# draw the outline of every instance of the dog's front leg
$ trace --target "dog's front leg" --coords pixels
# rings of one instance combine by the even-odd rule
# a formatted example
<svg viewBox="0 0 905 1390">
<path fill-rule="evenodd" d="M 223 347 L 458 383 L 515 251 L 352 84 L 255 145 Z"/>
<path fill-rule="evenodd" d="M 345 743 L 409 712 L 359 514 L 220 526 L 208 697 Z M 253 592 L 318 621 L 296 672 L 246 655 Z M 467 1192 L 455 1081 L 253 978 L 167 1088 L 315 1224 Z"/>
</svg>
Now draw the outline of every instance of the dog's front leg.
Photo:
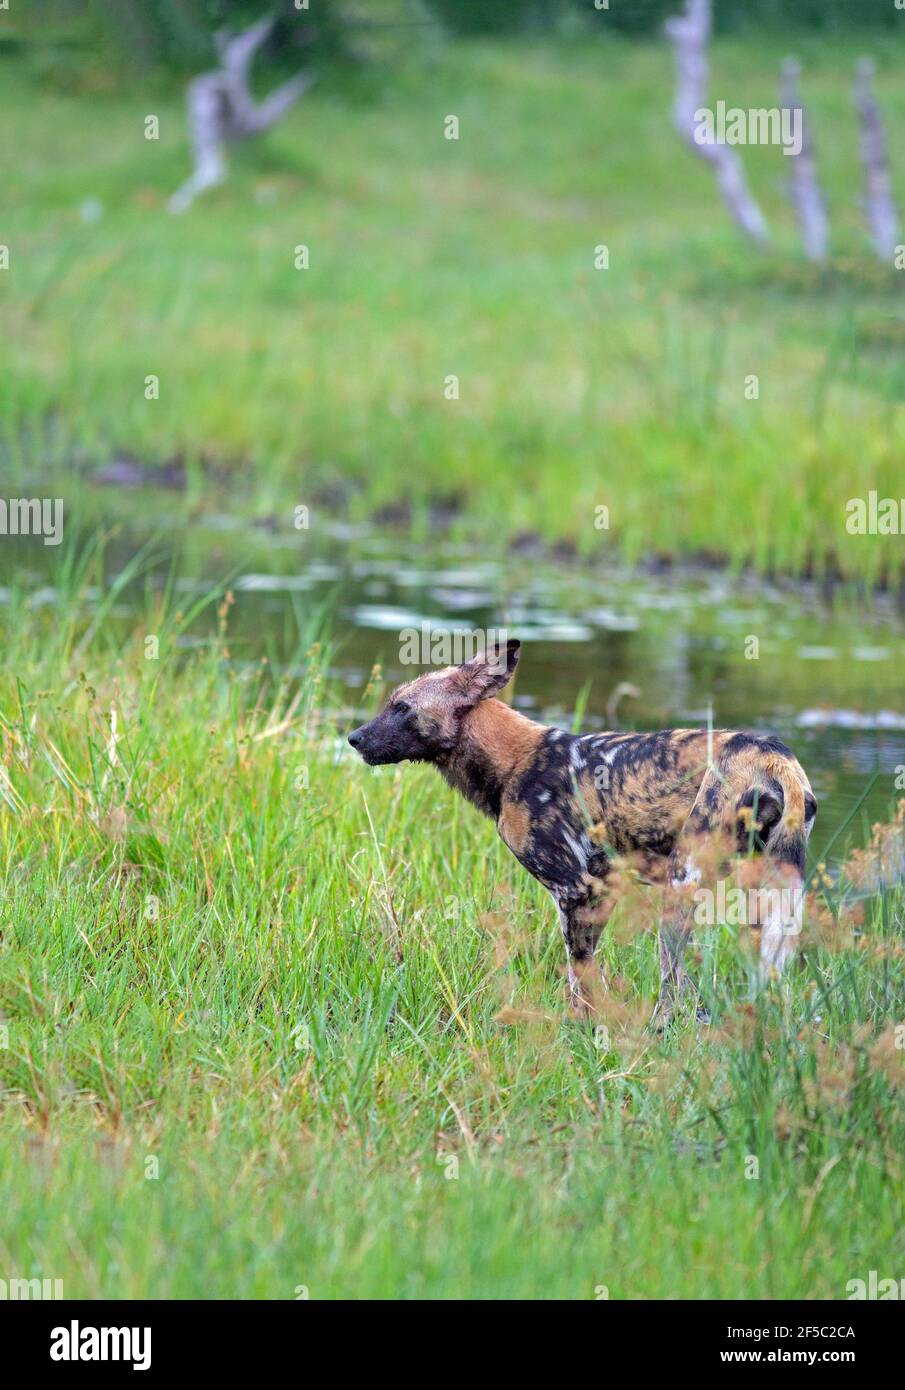
<svg viewBox="0 0 905 1390">
<path fill-rule="evenodd" d="M 609 898 L 603 897 L 594 901 L 581 903 L 558 902 L 562 933 L 566 948 L 569 989 L 571 1006 L 577 1015 L 584 1018 L 593 1018 L 598 1011 L 595 996 L 607 986 L 601 968 L 595 963 L 594 954 L 598 939 L 611 914 L 613 904 Z"/>
</svg>

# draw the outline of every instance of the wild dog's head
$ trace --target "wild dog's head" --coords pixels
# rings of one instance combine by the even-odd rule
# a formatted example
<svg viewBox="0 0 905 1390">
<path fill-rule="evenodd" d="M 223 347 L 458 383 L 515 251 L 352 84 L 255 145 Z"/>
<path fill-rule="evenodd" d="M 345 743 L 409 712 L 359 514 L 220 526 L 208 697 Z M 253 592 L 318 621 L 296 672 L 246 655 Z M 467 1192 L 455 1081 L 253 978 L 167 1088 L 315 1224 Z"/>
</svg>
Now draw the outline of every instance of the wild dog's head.
<svg viewBox="0 0 905 1390">
<path fill-rule="evenodd" d="M 433 762 L 454 750 L 460 738 L 465 717 L 481 701 L 494 695 L 508 683 L 518 662 L 520 643 L 514 640 L 488 650 L 462 665 L 429 672 L 395 689 L 379 716 L 350 733 L 349 742 L 369 765 L 396 763 L 404 760 Z"/>
</svg>

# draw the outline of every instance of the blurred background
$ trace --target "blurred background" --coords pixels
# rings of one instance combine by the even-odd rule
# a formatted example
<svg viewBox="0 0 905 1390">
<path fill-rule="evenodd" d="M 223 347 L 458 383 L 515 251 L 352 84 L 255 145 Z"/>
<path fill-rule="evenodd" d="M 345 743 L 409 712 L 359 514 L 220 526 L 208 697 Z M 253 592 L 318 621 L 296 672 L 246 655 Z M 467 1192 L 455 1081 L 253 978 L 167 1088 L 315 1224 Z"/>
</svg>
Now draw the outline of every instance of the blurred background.
<svg viewBox="0 0 905 1390">
<path fill-rule="evenodd" d="M 50 622 L 63 600 L 91 610 L 116 586 L 103 621 L 128 632 L 149 585 L 169 588 L 183 603 L 219 584 L 235 592 L 231 659 L 291 670 L 301 631 L 330 638 L 334 697 L 340 717 L 357 718 L 373 665 L 398 680 L 400 630 L 411 625 L 508 629 L 528 644 L 515 702 L 549 720 L 644 727 L 705 721 L 776 729 L 797 747 L 829 809 L 820 820 L 828 847 L 888 811 L 905 753 L 902 535 L 851 535 L 845 525 L 849 499 L 902 494 L 905 380 L 902 269 L 872 236 L 853 69 L 863 54 L 876 65 L 871 89 L 893 196 L 905 197 L 904 13 L 885 0 L 714 0 L 708 100 L 742 108 L 777 106 L 783 61 L 795 57 L 829 237 L 824 255 L 807 255 L 782 149 L 761 144 L 736 151 L 770 236 L 756 243 L 733 222 L 710 169 L 672 125 L 676 57 L 664 23 L 683 10 L 679 0 L 310 0 L 307 5 L 193 0 L 21 0 L 0 14 L 0 100 L 4 124 L 1 495 L 64 499 L 64 544 L 8 535 L 0 543 L 0 626 L 22 602 Z M 205 611 L 181 641 L 206 642 L 212 621 Z"/>
</svg>

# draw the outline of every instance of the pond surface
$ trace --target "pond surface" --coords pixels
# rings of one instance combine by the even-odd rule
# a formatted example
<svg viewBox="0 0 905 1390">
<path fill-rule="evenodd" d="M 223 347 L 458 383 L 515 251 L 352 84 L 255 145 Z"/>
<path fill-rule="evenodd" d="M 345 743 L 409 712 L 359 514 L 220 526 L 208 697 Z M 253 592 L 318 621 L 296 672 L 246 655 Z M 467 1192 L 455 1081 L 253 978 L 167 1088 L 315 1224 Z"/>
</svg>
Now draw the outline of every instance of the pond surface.
<svg viewBox="0 0 905 1390">
<path fill-rule="evenodd" d="M 809 775 L 821 806 L 811 848 L 834 859 L 852 844 L 864 842 L 871 822 L 887 818 L 905 782 L 905 625 L 885 598 L 824 600 L 819 589 L 734 578 L 721 571 L 630 572 L 609 562 L 590 565 L 525 553 L 477 553 L 464 544 L 432 539 L 417 545 L 405 537 L 322 522 L 310 530 L 252 527 L 224 515 L 186 529 L 177 518 L 169 528 L 157 508 L 148 511 L 162 572 L 172 566 L 180 603 L 228 579 L 237 600 L 228 620 L 232 659 L 255 662 L 263 655 L 291 671 L 300 654 L 300 633 L 317 620 L 330 632 L 333 676 L 350 723 L 367 713 L 363 693 L 375 662 L 392 685 L 419 669 L 401 662 L 401 634 L 405 629 L 500 630 L 524 642 L 513 702 L 531 716 L 570 727 L 578 704 L 584 730 L 611 727 L 610 715 L 623 730 L 712 724 L 775 732 L 793 747 Z M 22 540 L 4 555 L 16 581 L 30 586 L 34 602 L 53 603 L 56 550 Z M 148 535 L 119 533 L 105 555 L 109 582 Z M 127 625 L 144 606 L 144 579 L 126 588 L 115 619 Z M 210 633 L 214 612 L 209 608 L 186 645 Z M 612 703 L 620 684 L 632 687 Z"/>
</svg>

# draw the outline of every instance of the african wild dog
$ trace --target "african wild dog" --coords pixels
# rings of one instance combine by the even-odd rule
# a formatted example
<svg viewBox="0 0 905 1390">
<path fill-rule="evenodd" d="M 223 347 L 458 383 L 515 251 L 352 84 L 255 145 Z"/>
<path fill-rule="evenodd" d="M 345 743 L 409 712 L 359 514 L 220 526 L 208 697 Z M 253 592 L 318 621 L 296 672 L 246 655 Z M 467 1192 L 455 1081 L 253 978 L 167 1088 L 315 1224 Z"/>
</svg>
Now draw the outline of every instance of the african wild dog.
<svg viewBox="0 0 905 1390">
<path fill-rule="evenodd" d="M 394 690 L 381 714 L 349 735 L 349 742 L 370 765 L 412 760 L 433 763 L 451 785 L 496 822 L 500 836 L 522 865 L 550 891 L 558 907 L 567 951 L 572 1002 L 583 1013 L 591 1008 L 591 989 L 582 990 L 582 974 L 590 969 L 597 940 L 613 909 L 613 859 L 629 857 L 646 881 L 664 882 L 664 903 L 659 935 L 660 973 L 659 1023 L 667 1021 L 687 985 L 682 959 L 691 928 L 693 886 L 713 867 L 713 844 L 722 846 L 717 856 L 754 849 L 785 884 L 760 923 L 762 975 L 784 968 L 800 928 L 806 845 L 817 807 L 807 777 L 790 750 L 776 738 L 731 731 L 669 730 L 653 733 L 604 733 L 575 736 L 530 720 L 493 696 L 509 682 L 519 659 L 519 642 L 512 641 L 458 666 L 429 672 Z M 791 913 L 775 904 L 790 898 L 796 904 Z"/>
</svg>

